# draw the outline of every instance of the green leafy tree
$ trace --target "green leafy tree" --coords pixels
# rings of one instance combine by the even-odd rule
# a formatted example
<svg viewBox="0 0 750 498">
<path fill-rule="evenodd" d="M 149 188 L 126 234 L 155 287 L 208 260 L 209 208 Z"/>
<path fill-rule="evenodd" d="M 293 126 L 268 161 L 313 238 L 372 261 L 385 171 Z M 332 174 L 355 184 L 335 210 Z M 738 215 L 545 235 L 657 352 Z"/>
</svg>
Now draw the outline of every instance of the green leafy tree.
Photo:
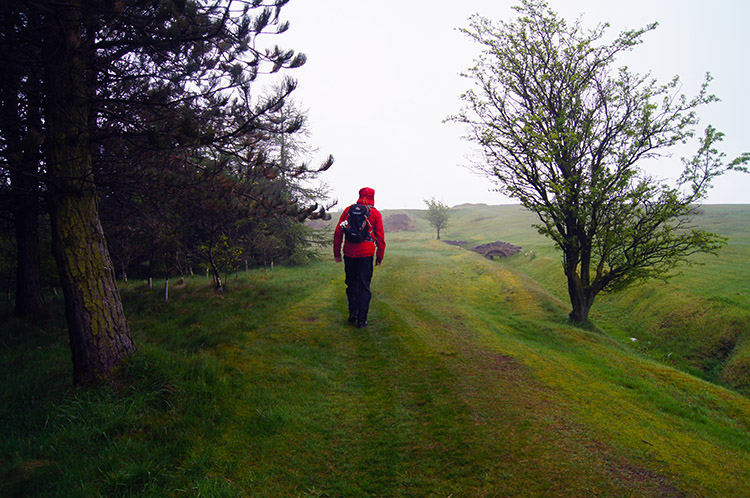
<svg viewBox="0 0 750 498">
<path fill-rule="evenodd" d="M 448 226 L 450 217 L 449 207 L 441 202 L 433 198 L 424 201 L 428 208 L 427 218 L 431 226 L 435 228 L 437 233 L 437 239 L 440 240 L 440 232 Z"/>
<path fill-rule="evenodd" d="M 475 85 L 461 96 L 465 104 L 459 114 L 448 119 L 468 125 L 469 139 L 482 146 L 484 160 L 474 166 L 498 184 L 500 190 L 536 214 L 541 222 L 536 227 L 560 249 L 572 308 L 570 318 L 575 322 L 586 321 L 595 298 L 601 292 L 616 291 L 642 280 L 663 276 L 696 252 L 713 253 L 726 242 L 722 237 L 690 226 L 696 203 L 705 198 L 713 178 L 731 169 L 747 171 L 748 153 L 728 163 L 716 147 L 723 135 L 709 125 L 701 138 L 695 158 L 683 160 L 684 172 L 673 184 L 651 177 L 639 167 L 646 160 L 665 156 L 671 147 L 693 138 L 698 121 L 696 109 L 717 99 L 708 92 L 709 75 L 695 98 L 679 94 L 680 83 L 677 77 L 665 84 L 614 66 L 617 55 L 638 45 L 643 35 L 657 26 L 622 32 L 610 43 L 603 42 L 607 24 L 586 31 L 577 23 L 569 25 L 540 0 L 523 0 L 516 8 L 520 15 L 515 21 L 495 23 L 476 14 L 470 20 L 470 26 L 462 31 L 484 48 L 466 75 Z"/>
</svg>

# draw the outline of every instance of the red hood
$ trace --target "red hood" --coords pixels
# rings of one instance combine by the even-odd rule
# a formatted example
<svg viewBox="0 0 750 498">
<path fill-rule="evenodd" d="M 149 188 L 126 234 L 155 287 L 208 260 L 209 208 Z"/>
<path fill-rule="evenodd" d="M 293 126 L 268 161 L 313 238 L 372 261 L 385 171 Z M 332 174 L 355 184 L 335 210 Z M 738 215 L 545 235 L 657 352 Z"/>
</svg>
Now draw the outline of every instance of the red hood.
<svg viewBox="0 0 750 498">
<path fill-rule="evenodd" d="M 364 204 L 370 206 L 374 206 L 374 199 L 375 191 L 371 188 L 366 187 L 359 190 L 359 199 L 357 202 L 360 204 Z"/>
</svg>

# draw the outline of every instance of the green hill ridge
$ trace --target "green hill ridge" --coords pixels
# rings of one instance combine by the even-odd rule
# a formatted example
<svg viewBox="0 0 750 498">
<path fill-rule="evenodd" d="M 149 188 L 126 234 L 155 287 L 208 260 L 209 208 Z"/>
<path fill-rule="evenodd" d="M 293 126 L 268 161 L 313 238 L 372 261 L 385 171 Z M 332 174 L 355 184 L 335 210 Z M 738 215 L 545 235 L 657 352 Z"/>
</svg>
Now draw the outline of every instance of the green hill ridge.
<svg viewBox="0 0 750 498">
<path fill-rule="evenodd" d="M 742 223 L 750 208 L 706 207 L 710 222 L 735 235 L 719 258 L 687 270 L 668 285 L 653 284 L 595 303 L 592 327 L 572 327 L 567 321 L 567 302 L 560 290 L 557 254 L 528 225 L 534 218 L 514 206 L 457 206 L 443 238 L 466 240 L 467 246 L 499 239 L 522 246 L 524 251 L 504 261 L 490 261 L 466 249 L 436 241 L 419 211 L 404 211 L 417 222 L 417 230 L 389 233 L 385 264 L 375 270 L 370 327 L 360 330 L 347 325 L 343 273 L 326 252 L 321 261 L 300 267 L 250 272 L 229 280 L 227 294 L 215 296 L 204 278 L 195 277 L 170 292 L 170 303 L 138 282 L 124 285 L 123 294 L 139 348 L 119 388 L 73 389 L 64 328 L 60 318 L 36 322 L 9 319 L 2 332 L 3 398 L 0 419 L 8 437 L 0 445 L 2 460 L 1 496 L 485 497 L 489 496 L 742 497 L 750 495 L 750 401 L 743 393 L 742 355 L 746 344 L 747 280 L 750 230 Z M 712 338 L 668 352 L 672 345 L 660 333 L 682 304 L 708 302 L 721 325 L 703 333 Z M 712 348 L 718 336 L 734 339 L 721 360 Z M 699 337 L 686 321 L 678 327 L 688 337 Z M 649 310 L 644 297 L 659 303 L 659 310 Z M 736 379 L 724 372 L 734 367 Z M 653 332 L 650 323 L 665 325 Z"/>
</svg>

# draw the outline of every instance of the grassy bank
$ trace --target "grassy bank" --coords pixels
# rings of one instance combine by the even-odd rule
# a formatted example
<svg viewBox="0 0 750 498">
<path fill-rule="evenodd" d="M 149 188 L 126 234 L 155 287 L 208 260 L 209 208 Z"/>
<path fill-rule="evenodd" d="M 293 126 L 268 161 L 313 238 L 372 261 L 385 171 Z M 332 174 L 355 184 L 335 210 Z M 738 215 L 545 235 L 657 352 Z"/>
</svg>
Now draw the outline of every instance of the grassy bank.
<svg viewBox="0 0 750 498">
<path fill-rule="evenodd" d="M 622 293 L 598 296 L 591 313 L 591 322 L 604 333 L 647 356 L 668 365 L 676 367 L 707 380 L 729 386 L 750 395 L 750 263 L 750 205 L 710 205 L 704 206 L 695 220 L 696 226 L 718 233 L 729 240 L 717 255 L 700 255 L 692 259 L 695 265 L 676 269 L 674 277 L 665 282 L 656 281 L 636 286 Z M 497 264 L 526 273 L 564 302 L 568 302 L 566 286 L 561 267 L 561 256 L 546 240 L 529 227 L 536 221 L 533 215 L 517 206 L 497 206 L 465 205 L 454 210 L 452 226 L 444 237 L 468 241 L 465 247 L 498 239 L 523 246 L 523 252 Z"/>
<path fill-rule="evenodd" d="M 122 291 L 139 348 L 120 386 L 104 389 L 72 389 L 62 316 L 38 323 L 9 319 L 2 328 L 2 428 L 2 496 L 475 497 L 485 496 L 742 497 L 750 487 L 750 403 L 745 397 L 653 361 L 612 336 L 568 325 L 565 302 L 525 273 L 431 239 L 430 231 L 390 234 L 386 264 L 376 269 L 370 327 L 360 331 L 347 325 L 342 266 L 326 261 L 303 267 L 245 274 L 228 282 L 229 292 L 217 297 L 200 277 L 170 291 L 170 303 L 136 282 Z"/>
</svg>

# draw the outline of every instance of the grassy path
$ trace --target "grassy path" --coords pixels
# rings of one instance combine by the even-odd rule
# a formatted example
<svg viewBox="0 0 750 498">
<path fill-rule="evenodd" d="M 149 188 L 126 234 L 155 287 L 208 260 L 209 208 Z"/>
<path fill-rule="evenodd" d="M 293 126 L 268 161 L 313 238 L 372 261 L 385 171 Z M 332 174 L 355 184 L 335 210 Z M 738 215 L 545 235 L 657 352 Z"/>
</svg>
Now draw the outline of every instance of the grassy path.
<svg viewBox="0 0 750 498">
<path fill-rule="evenodd" d="M 360 331 L 347 324 L 342 266 L 327 261 L 301 268 L 282 268 L 229 281 L 229 293 L 216 297 L 197 279 L 173 291 L 169 305 L 134 288 L 125 292 L 133 329 L 141 346 L 128 374 L 133 387 L 114 396 L 105 391 L 64 391 L 65 381 L 56 380 L 49 394 L 18 379 L 52 377 L 68 367 L 57 361 L 46 374 L 6 371 L 3 383 L 9 407 L 0 413 L 9 437 L 0 447 L 5 477 L 0 490 L 2 496 L 182 496 L 298 498 L 307 497 L 747 497 L 750 493 L 750 403 L 746 398 L 643 359 L 604 336 L 566 324 L 565 306 L 530 280 L 499 265 L 417 234 L 391 238 L 386 263 L 375 271 L 370 327 Z M 47 354 L 59 344 L 33 346 Z M 29 404 L 29 391 L 39 398 Z"/>
<path fill-rule="evenodd" d="M 294 297 L 287 310 L 255 330 L 243 348 L 228 352 L 228 361 L 242 371 L 251 392 L 267 391 L 275 394 L 244 400 L 254 413 L 226 436 L 238 446 L 232 454 L 243 454 L 231 479 L 247 496 L 728 496 L 747 484 L 748 446 L 732 440 L 746 435 L 749 407 L 744 398 L 730 396 L 734 408 L 717 405 L 724 392 L 707 394 L 717 411 L 735 410 L 712 437 L 695 437 L 690 414 L 676 414 L 684 428 L 660 436 L 698 445 L 699 451 L 669 448 L 668 442 L 653 442 L 664 428 L 660 423 L 637 434 L 622 433 L 622 427 L 634 423 L 627 410 L 653 394 L 648 386 L 635 402 L 618 404 L 617 383 L 643 384 L 641 364 L 600 337 L 553 321 L 563 314 L 559 303 L 519 277 L 471 255 L 435 243 L 427 253 L 424 241 L 395 243 L 385 266 L 376 269 L 371 326 L 361 331 L 346 325 L 342 267 L 319 264 L 307 278 L 305 294 Z M 586 384 L 603 369 L 593 364 L 598 359 L 636 365 L 610 367 L 609 378 L 588 392 Z M 716 454 L 697 455 L 701 451 L 715 452 L 717 438 L 728 458 L 716 466 Z M 253 426 L 273 426 L 259 447 Z M 261 368 L 248 358 L 276 357 Z M 735 484 L 714 488 L 729 477 Z M 612 403 L 614 407 L 592 407 L 596 403 Z M 651 417 L 650 405 L 640 408 Z M 572 382 L 566 393 L 561 384 Z M 639 378 L 626 379 L 637 370 Z M 668 403 L 661 397 L 651 403 Z M 708 464 L 714 469 L 694 468 Z"/>
</svg>

